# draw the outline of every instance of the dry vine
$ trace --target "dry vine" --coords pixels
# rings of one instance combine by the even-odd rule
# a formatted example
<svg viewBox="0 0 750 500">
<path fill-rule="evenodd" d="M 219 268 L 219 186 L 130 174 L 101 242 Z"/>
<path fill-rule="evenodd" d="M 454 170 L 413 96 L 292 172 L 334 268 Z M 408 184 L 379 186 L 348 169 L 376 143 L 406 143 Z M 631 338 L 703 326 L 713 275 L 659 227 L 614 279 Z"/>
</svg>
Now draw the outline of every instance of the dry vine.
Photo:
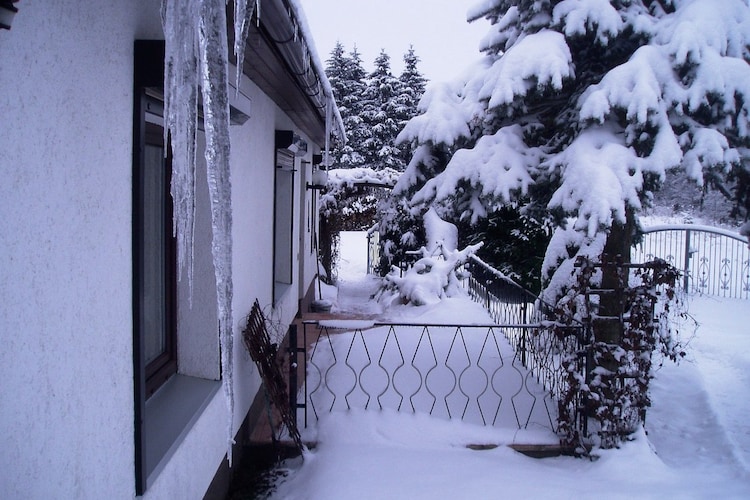
<svg viewBox="0 0 750 500">
<path fill-rule="evenodd" d="M 661 259 L 640 265 L 623 264 L 624 269 L 632 268 L 632 277 L 628 279 L 629 272 L 621 273 L 621 282 L 617 291 L 622 294 L 619 343 L 597 341 L 598 301 L 590 297 L 603 291 L 595 289 L 596 271 L 602 265 L 583 258 L 578 263 L 575 283 L 555 310 L 558 321 L 550 325 L 561 346 L 569 346 L 561 354 L 561 364 L 565 371 L 567 388 L 559 402 L 559 432 L 565 444 L 576 448 L 579 453 L 585 453 L 593 446 L 604 448 L 616 447 L 630 436 L 644 421 L 646 410 L 651 404 L 649 396 L 649 384 L 654 372 L 653 356 L 655 352 L 675 362 L 686 355 L 672 321 L 675 315 L 686 316 L 676 289 L 680 272 Z M 576 319 L 585 325 L 578 343 L 563 342 L 571 335 L 571 326 Z"/>
</svg>

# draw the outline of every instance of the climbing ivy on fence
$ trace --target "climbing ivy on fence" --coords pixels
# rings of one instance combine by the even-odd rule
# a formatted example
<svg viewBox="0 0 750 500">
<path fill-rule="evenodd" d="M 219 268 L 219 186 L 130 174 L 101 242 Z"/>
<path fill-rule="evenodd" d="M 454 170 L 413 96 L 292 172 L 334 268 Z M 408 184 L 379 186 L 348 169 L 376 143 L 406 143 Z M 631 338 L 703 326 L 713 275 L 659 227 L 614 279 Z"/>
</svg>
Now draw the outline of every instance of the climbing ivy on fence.
<svg viewBox="0 0 750 500">
<path fill-rule="evenodd" d="M 645 420 L 646 409 L 650 406 L 649 385 L 654 376 L 655 359 L 678 361 L 686 355 L 675 318 L 687 316 L 677 286 L 680 274 L 677 269 L 660 259 L 643 264 L 620 264 L 620 284 L 617 289 L 606 291 L 597 288 L 602 265 L 581 257 L 576 266 L 574 283 L 555 309 L 556 321 L 547 324 L 559 341 L 561 366 L 566 374 L 566 389 L 559 401 L 558 428 L 562 441 L 584 455 L 594 447 L 613 448 L 629 438 Z M 597 331 L 599 320 L 599 300 L 602 293 L 618 293 L 621 298 L 620 333 L 618 342 L 601 341 Z M 581 335 L 578 343 L 567 342 L 571 334 Z M 577 325 L 583 328 L 570 328 Z"/>
</svg>

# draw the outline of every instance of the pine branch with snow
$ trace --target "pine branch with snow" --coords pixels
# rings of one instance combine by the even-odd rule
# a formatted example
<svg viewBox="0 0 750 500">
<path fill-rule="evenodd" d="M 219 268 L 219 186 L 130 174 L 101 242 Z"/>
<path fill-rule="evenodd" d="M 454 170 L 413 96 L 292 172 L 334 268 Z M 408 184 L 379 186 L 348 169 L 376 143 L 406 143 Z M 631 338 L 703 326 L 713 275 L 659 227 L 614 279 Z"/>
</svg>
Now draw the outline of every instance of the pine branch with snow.
<svg viewBox="0 0 750 500">
<path fill-rule="evenodd" d="M 746 218 L 750 204 L 750 11 L 742 0 L 625 1 L 573 0 L 542 2 L 532 0 L 493 0 L 470 10 L 469 19 L 487 18 L 491 27 L 480 45 L 483 56 L 460 80 L 430 88 L 420 103 L 421 114 L 407 123 L 398 140 L 411 143 L 416 151 L 394 192 L 417 212 L 435 204 L 452 209 L 454 218 L 477 222 L 509 204 L 522 204 L 521 209 L 537 213 L 540 220 L 569 221 L 580 236 L 566 258 L 588 249 L 604 234 L 608 239 L 607 250 L 625 256 L 637 226 L 637 214 L 647 206 L 669 170 L 682 169 L 696 184 L 734 196 L 736 217 Z"/>
</svg>

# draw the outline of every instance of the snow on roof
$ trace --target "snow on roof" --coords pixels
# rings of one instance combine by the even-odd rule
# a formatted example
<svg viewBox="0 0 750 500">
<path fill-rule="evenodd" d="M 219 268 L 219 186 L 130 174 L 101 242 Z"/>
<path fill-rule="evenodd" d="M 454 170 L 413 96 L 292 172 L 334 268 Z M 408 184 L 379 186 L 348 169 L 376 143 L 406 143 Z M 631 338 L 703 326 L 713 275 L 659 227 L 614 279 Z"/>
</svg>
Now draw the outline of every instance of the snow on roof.
<svg viewBox="0 0 750 500">
<path fill-rule="evenodd" d="M 331 125 L 337 136 L 342 142 L 346 143 L 345 129 L 342 118 L 334 97 L 331 85 L 324 70 L 325 66 L 322 63 L 315 45 L 314 40 L 302 7 L 298 0 L 285 0 L 289 3 L 290 9 L 290 17 L 297 21 L 298 35 L 306 47 L 310 58 L 312 68 L 316 75 L 320 83 L 327 100 L 334 104 L 330 108 L 333 115 L 331 118 L 335 121 L 335 126 Z"/>
</svg>

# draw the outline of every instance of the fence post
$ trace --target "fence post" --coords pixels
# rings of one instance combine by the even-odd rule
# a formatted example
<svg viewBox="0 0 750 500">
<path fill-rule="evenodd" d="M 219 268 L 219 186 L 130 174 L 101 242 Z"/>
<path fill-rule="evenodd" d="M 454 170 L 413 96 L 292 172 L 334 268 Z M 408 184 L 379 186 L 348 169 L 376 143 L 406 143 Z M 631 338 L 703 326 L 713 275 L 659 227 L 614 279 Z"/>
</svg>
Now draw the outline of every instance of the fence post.
<svg viewBox="0 0 750 500">
<path fill-rule="evenodd" d="M 685 243 L 684 270 L 684 292 L 687 293 L 689 292 L 689 270 L 690 260 L 692 255 L 690 245 L 691 247 L 691 230 L 687 228 L 686 232 Z"/>
<path fill-rule="evenodd" d="M 372 246 L 371 239 L 371 235 L 369 231 L 366 233 L 367 237 L 367 273 L 371 275 L 371 263 L 372 253 L 371 244 Z"/>
<path fill-rule="evenodd" d="M 289 328 L 289 344 L 288 348 L 289 358 L 289 406 L 293 416 L 295 424 L 297 424 L 297 410 L 298 406 L 297 401 L 298 379 L 297 381 L 298 355 L 298 346 L 297 325 L 293 323 Z"/>
</svg>

